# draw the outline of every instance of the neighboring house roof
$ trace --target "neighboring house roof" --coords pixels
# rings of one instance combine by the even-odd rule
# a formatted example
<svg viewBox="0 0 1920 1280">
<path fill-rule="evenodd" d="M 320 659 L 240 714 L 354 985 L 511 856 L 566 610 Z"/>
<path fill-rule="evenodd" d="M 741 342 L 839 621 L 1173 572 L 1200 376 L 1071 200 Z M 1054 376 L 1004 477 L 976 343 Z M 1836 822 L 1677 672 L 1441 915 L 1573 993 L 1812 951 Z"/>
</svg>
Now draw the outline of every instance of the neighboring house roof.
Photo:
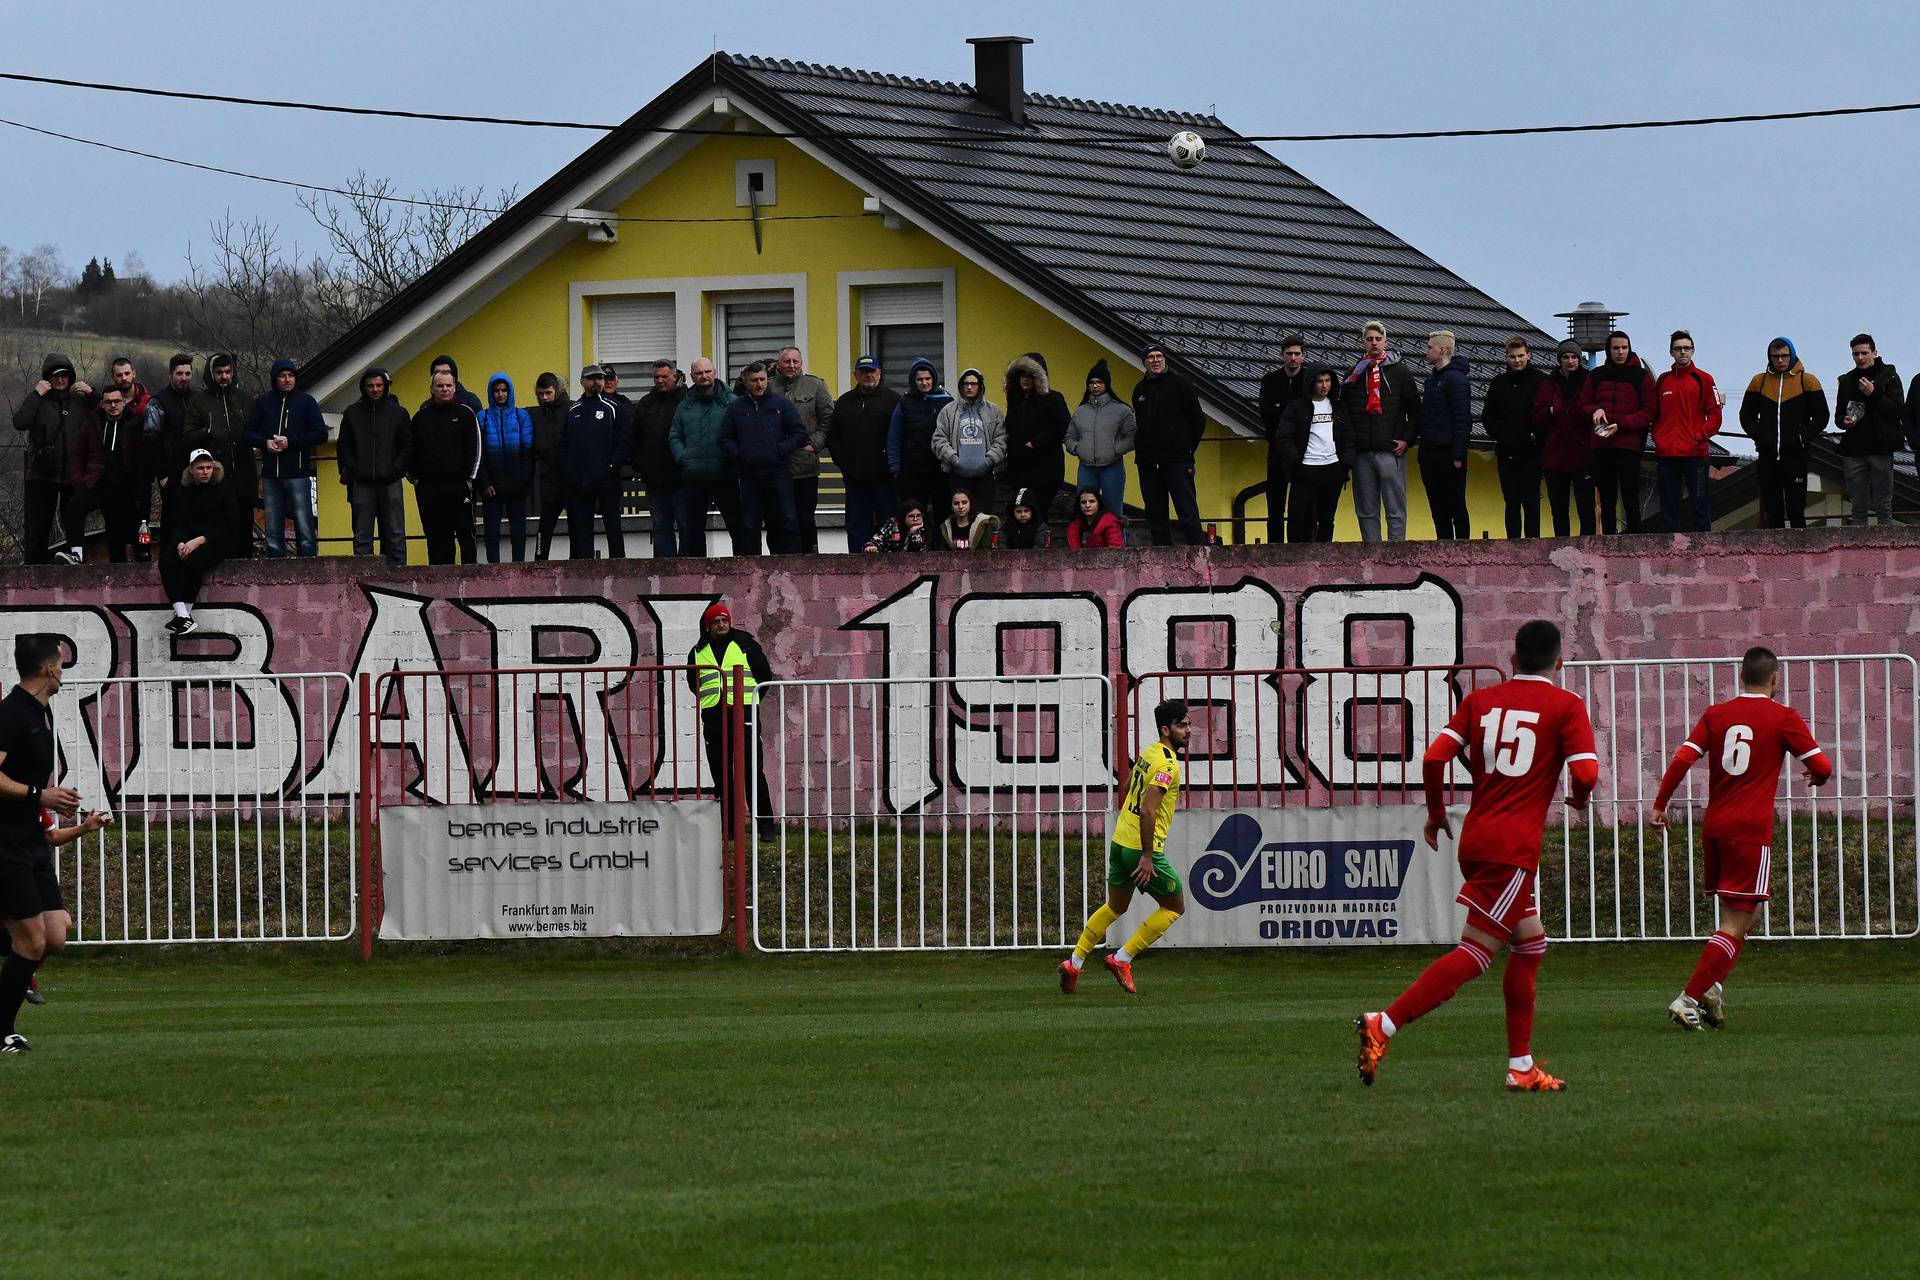
<svg viewBox="0 0 1920 1280">
<path fill-rule="evenodd" d="M 1760 501 L 1758 466 L 1753 459 L 1728 457 L 1740 465 L 1737 471 L 1714 483 L 1710 491 L 1713 511 L 1717 520 Z M 1895 512 L 1920 510 L 1920 472 L 1916 471 L 1914 454 L 1900 451 L 1895 456 L 1893 485 Z M 1838 452 L 1836 437 L 1828 435 L 1814 442 L 1809 449 L 1809 465 L 1828 476 L 1844 479 L 1846 459 Z"/>
<path fill-rule="evenodd" d="M 1022 283 L 1064 315 L 1129 347 L 1153 337 L 1169 345 L 1174 365 L 1195 378 L 1205 398 L 1244 430 L 1259 430 L 1254 401 L 1260 376 L 1275 364 L 1280 336 L 1301 330 L 1316 356 L 1337 363 L 1356 351 L 1358 328 L 1367 319 L 1383 320 L 1404 352 L 1420 352 L 1429 329 L 1450 328 L 1474 367 L 1476 391 L 1500 369 L 1505 337 L 1519 332 L 1547 354 L 1555 339 L 1211 117 L 1027 93 L 1025 127 L 1010 123 L 966 85 L 722 53 L 699 65 L 626 123 L 636 129 L 656 127 L 691 95 L 724 93 L 752 114 L 809 137 L 803 143 L 859 178 L 908 220 L 939 232 Z M 314 357 L 307 369 L 330 371 L 384 327 L 388 313 L 423 303 L 630 144 L 631 132 L 612 133 L 515 205 L 377 313 Z M 1166 138 L 1183 127 L 1203 134 L 1209 158 L 1195 170 L 1178 170 L 1165 157 Z"/>
</svg>

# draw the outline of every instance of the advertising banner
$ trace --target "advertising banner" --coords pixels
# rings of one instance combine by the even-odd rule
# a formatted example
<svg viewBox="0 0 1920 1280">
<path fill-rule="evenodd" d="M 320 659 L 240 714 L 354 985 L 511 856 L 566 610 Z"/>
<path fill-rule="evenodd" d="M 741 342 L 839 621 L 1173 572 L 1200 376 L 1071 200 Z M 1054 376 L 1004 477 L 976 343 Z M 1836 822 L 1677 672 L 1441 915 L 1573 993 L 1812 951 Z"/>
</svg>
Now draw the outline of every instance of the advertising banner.
<svg viewBox="0 0 1920 1280">
<path fill-rule="evenodd" d="M 1451 840 L 1443 835 L 1439 852 L 1428 849 L 1420 837 L 1426 814 L 1421 805 L 1177 810 L 1167 839 L 1166 854 L 1184 883 L 1188 910 L 1158 945 L 1202 947 L 1445 943 L 1458 939 L 1466 911 L 1453 901 L 1461 880 Z M 1125 918 L 1109 932 L 1109 945 L 1119 946 L 1155 904 L 1139 890 Z"/>
<path fill-rule="evenodd" d="M 395 940 L 712 935 L 723 927 L 722 814 L 717 800 L 682 800 L 669 802 L 564 802 L 384 807 L 380 813 L 380 843 L 384 882 L 384 912 L 379 936 Z"/>
</svg>

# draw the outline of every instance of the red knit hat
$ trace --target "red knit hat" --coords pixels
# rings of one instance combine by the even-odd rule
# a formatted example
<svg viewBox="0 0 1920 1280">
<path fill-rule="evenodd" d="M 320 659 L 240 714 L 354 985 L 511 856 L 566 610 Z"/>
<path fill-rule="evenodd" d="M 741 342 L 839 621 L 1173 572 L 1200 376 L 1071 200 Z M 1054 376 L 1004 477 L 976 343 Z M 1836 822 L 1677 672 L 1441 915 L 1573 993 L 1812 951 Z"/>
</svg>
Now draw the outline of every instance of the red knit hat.
<svg viewBox="0 0 1920 1280">
<path fill-rule="evenodd" d="M 716 619 L 725 619 L 731 624 L 731 612 L 724 603 L 716 601 L 703 611 L 700 620 L 701 629 L 703 633 L 710 629 L 712 622 Z"/>
</svg>

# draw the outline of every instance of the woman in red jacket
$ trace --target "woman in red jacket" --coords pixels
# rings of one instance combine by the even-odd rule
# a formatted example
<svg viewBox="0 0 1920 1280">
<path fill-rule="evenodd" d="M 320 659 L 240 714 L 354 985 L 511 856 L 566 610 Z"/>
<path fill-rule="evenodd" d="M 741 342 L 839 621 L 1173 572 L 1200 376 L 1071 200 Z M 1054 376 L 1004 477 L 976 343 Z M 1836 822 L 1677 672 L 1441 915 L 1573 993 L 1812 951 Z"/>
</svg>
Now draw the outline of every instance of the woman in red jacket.
<svg viewBox="0 0 1920 1280">
<path fill-rule="evenodd" d="M 1077 492 L 1077 516 L 1069 522 L 1067 532 L 1068 546 L 1073 549 L 1112 547 L 1125 546 L 1123 528 L 1118 518 L 1107 510 L 1102 492 L 1094 486 L 1084 486 Z"/>
</svg>

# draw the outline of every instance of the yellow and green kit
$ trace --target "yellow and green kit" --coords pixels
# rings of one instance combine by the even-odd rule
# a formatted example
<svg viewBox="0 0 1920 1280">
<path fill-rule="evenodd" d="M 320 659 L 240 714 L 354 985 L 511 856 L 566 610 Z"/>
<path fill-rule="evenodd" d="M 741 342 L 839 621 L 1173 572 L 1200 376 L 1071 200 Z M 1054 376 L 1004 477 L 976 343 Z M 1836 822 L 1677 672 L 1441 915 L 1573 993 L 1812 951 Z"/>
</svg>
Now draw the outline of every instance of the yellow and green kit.
<svg viewBox="0 0 1920 1280">
<path fill-rule="evenodd" d="M 1141 752 L 1134 764 L 1125 799 L 1112 828 L 1109 856 L 1108 884 L 1116 887 L 1130 882 L 1141 857 L 1151 855 L 1154 874 L 1145 887 L 1153 896 L 1166 897 L 1182 892 L 1182 883 L 1163 852 L 1181 784 L 1181 766 L 1172 749 L 1158 740 Z M 1143 815 L 1139 810 L 1149 786 L 1164 789 L 1160 804 L 1153 815 Z M 1149 817 L 1151 822 L 1151 843 L 1145 837 L 1142 821 Z"/>
</svg>

